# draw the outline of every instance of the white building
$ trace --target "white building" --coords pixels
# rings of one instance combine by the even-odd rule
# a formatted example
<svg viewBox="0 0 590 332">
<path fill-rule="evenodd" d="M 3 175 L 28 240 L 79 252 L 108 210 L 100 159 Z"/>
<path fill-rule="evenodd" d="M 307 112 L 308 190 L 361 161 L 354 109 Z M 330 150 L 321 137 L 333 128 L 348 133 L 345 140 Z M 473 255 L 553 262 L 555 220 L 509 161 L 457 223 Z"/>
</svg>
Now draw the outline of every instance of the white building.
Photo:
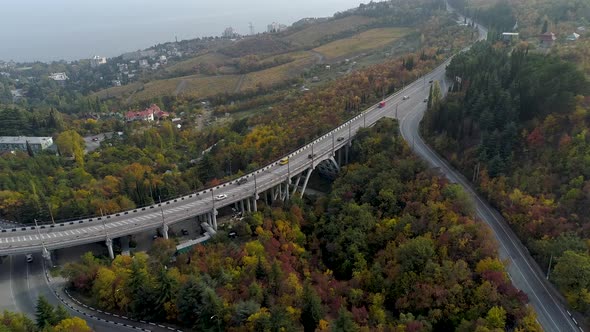
<svg viewBox="0 0 590 332">
<path fill-rule="evenodd" d="M 64 81 L 69 79 L 66 73 L 60 72 L 62 73 L 53 73 L 48 77 L 51 79 L 55 81 Z"/>
<path fill-rule="evenodd" d="M 286 29 L 287 27 L 286 25 L 277 23 L 278 22 L 273 22 L 267 26 L 267 32 L 269 33 L 273 33 L 280 32 Z"/>
<path fill-rule="evenodd" d="M 581 36 L 580 35 L 574 32 L 572 34 L 567 36 L 566 39 L 569 41 L 574 41 L 579 40 L 577 39 Z"/>
<path fill-rule="evenodd" d="M 147 59 L 141 59 L 143 60 L 139 60 L 139 67 L 142 68 L 149 68 L 149 63 Z"/>
<path fill-rule="evenodd" d="M 19 137 L 11 136 L 0 136 L 0 151 L 27 151 L 27 142 L 30 147 L 32 151 L 36 152 L 44 150 L 50 147 L 53 143 L 52 137 L 33 137 L 17 136 Z"/>
<path fill-rule="evenodd" d="M 106 57 L 95 55 L 91 60 L 90 58 L 90 63 L 92 68 L 96 68 L 101 65 L 107 63 L 107 61 Z"/>
</svg>

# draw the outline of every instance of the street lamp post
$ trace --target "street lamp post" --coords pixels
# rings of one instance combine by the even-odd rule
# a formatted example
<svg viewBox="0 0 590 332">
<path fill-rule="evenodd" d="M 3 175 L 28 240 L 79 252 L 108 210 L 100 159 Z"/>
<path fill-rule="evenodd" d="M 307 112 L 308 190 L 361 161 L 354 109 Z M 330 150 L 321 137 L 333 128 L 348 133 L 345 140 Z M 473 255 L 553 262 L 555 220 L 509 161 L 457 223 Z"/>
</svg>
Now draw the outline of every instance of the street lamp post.
<svg viewBox="0 0 590 332">
<path fill-rule="evenodd" d="M 42 256 L 47 259 L 49 260 L 50 258 L 49 252 L 45 246 L 42 235 L 41 235 L 37 220 L 36 217 L 34 220 L 35 224 L 35 228 L 41 241 L 42 249 Z"/>
<path fill-rule="evenodd" d="M 398 117 L 398 109 L 399 103 L 396 104 L 395 115 L 396 119 L 400 119 Z"/>
<path fill-rule="evenodd" d="M 332 132 L 332 155 L 334 155 L 335 145 L 334 136 L 334 132 Z"/>
</svg>

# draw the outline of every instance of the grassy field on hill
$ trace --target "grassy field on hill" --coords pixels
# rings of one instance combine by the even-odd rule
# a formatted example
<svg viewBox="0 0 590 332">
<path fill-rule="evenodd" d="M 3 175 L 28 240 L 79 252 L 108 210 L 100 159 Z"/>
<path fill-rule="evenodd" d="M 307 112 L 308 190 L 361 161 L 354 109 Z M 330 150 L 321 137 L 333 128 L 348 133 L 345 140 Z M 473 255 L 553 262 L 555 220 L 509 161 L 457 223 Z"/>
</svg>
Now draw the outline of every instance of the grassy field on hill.
<svg viewBox="0 0 590 332">
<path fill-rule="evenodd" d="M 360 53 L 383 47 L 394 42 L 412 32 L 414 30 L 407 28 L 378 28 L 365 31 L 348 38 L 337 40 L 314 49 L 314 51 L 321 53 L 328 59 L 333 59 Z"/>
<path fill-rule="evenodd" d="M 183 61 L 177 63 L 165 69 L 170 73 L 183 73 L 191 71 L 197 72 L 195 67 L 202 63 L 209 63 L 214 64 L 219 66 L 224 64 L 232 59 L 224 55 L 216 52 L 209 52 L 202 55 Z"/>
<path fill-rule="evenodd" d="M 354 30 L 360 26 L 369 24 L 375 21 L 375 19 L 362 16 L 349 16 L 344 18 L 334 20 L 318 24 L 315 24 L 287 36 L 285 39 L 297 45 L 304 47 L 309 47 L 318 46 L 319 41 L 323 38 L 328 36 L 337 34 L 345 31 Z"/>
<path fill-rule="evenodd" d="M 267 85 L 274 85 L 299 76 L 303 71 L 303 70 L 311 65 L 315 62 L 315 56 L 309 52 L 296 52 L 292 53 L 296 60 L 292 62 L 278 66 L 263 70 L 246 74 L 244 81 L 240 89 L 242 91 L 256 88 L 258 84 Z"/>
</svg>

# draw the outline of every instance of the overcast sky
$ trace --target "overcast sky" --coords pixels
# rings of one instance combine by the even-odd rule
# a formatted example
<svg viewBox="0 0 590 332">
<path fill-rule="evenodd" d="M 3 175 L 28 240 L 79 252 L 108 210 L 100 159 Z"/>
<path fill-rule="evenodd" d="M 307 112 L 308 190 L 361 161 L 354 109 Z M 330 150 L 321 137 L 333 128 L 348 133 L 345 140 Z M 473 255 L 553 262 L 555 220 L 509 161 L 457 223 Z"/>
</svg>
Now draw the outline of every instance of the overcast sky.
<svg viewBox="0 0 590 332">
<path fill-rule="evenodd" d="M 256 32 L 265 31 L 266 25 L 275 21 L 285 24 L 290 24 L 304 17 L 317 17 L 330 16 L 335 12 L 358 6 L 360 0 L 223 0 L 216 1 L 204 0 L 1 0 L 0 13 L 0 59 L 22 61 L 39 60 L 46 61 L 50 60 L 87 58 L 95 54 L 113 56 L 126 52 L 148 47 L 159 42 L 173 41 L 176 35 L 179 40 L 212 35 L 220 35 L 225 27 L 231 26 L 239 33 L 247 34 L 249 21 L 253 23 Z"/>
</svg>

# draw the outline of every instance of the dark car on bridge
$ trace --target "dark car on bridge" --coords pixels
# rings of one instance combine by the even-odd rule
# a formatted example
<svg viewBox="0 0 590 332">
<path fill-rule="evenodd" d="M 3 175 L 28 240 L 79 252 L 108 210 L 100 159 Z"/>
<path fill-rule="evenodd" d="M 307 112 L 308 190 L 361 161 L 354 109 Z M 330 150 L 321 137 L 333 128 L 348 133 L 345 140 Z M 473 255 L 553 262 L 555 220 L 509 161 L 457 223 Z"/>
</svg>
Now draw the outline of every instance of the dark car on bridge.
<svg viewBox="0 0 590 332">
<path fill-rule="evenodd" d="M 235 182 L 239 185 L 246 183 L 248 180 L 248 179 L 244 177 L 239 179 Z"/>
</svg>

